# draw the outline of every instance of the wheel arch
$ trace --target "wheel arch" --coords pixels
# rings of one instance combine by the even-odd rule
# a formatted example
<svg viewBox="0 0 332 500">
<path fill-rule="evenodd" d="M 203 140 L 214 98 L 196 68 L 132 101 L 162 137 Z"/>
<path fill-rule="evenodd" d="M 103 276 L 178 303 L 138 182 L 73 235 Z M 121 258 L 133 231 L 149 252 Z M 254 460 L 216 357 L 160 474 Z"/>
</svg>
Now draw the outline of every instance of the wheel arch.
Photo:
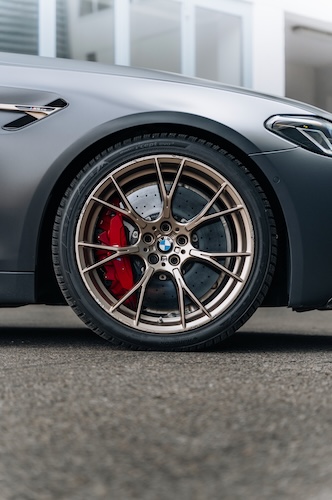
<svg viewBox="0 0 332 500">
<path fill-rule="evenodd" d="M 103 124 L 87 136 L 81 139 L 72 149 L 61 171 L 52 187 L 50 195 L 41 220 L 37 241 L 36 264 L 36 301 L 42 303 L 65 303 L 55 277 L 51 256 L 52 221 L 54 221 L 58 206 L 67 188 L 80 170 L 101 152 L 111 146 L 136 136 L 142 136 L 153 133 L 160 134 L 172 132 L 197 137 L 217 145 L 227 151 L 243 163 L 259 182 L 269 201 L 274 215 L 277 227 L 279 253 L 276 272 L 269 292 L 264 302 L 268 305 L 287 305 L 288 292 L 287 288 L 288 278 L 287 274 L 288 264 L 288 241 L 285 221 L 279 201 L 271 184 L 263 170 L 250 155 L 259 152 L 256 146 L 243 136 L 227 126 L 206 118 L 190 114 L 173 112 L 152 112 L 133 115 Z"/>
</svg>

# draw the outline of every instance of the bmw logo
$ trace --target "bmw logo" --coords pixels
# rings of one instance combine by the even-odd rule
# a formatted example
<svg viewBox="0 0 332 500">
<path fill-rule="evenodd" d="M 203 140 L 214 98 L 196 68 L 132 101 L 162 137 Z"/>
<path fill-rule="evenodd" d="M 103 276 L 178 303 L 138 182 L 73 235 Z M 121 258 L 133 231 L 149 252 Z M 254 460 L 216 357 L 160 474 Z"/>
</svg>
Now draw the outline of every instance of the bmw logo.
<svg viewBox="0 0 332 500">
<path fill-rule="evenodd" d="M 161 252 L 165 253 L 169 252 L 172 248 L 173 247 L 173 243 L 171 238 L 167 236 L 160 238 L 158 242 L 158 247 Z"/>
</svg>

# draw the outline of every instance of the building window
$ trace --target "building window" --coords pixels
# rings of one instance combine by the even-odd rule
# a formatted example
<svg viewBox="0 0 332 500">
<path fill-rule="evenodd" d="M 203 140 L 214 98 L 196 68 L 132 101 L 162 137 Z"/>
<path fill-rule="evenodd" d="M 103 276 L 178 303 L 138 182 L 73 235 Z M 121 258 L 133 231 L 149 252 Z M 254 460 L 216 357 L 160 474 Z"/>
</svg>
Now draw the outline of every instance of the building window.
<svg viewBox="0 0 332 500">
<path fill-rule="evenodd" d="M 64 17 L 62 23 L 57 25 L 57 38 L 64 29 L 67 34 L 67 38 L 61 37 L 67 43 L 62 52 L 64 57 L 81 60 L 97 61 L 104 64 L 114 64 L 114 6 L 115 0 L 57 0 L 58 9 L 61 4 Z M 60 20 L 59 13 L 57 18 Z"/>
<path fill-rule="evenodd" d="M 251 6 L 248 2 L 237 0 L 51 0 L 57 2 L 57 56 L 84 60 L 94 60 L 104 64 L 121 64 L 163 70 L 195 76 L 237 85 L 251 86 Z"/>
<path fill-rule="evenodd" d="M 131 65 L 136 66 L 179 72 L 181 71 L 181 3 L 173 0 L 136 0 L 130 4 L 130 45 Z"/>
<path fill-rule="evenodd" d="M 38 54 L 38 0 L 26 0 L 23 2 L 17 2 L 10 0 L 0 0 L 0 51 L 15 53 L 34 54 Z"/>
<path fill-rule="evenodd" d="M 112 0 L 80 0 L 79 8 L 79 12 L 80 16 L 83 16 L 106 9 L 111 8 L 112 4 Z"/>
<path fill-rule="evenodd" d="M 197 6 L 196 13 L 196 76 L 235 85 L 239 85 L 243 84 L 242 68 L 242 21 L 240 16 L 204 8 Z"/>
</svg>

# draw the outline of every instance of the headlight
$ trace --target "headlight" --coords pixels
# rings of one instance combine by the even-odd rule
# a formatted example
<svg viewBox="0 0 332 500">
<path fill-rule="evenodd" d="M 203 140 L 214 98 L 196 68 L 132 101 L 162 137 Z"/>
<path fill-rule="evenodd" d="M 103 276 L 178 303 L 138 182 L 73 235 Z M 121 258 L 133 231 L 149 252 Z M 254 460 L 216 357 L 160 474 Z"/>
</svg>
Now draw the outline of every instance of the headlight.
<svg viewBox="0 0 332 500">
<path fill-rule="evenodd" d="M 267 129 L 296 144 L 304 148 L 316 153 L 332 156 L 332 123 L 320 117 L 302 116 L 277 115 L 270 118 L 264 123 Z"/>
</svg>

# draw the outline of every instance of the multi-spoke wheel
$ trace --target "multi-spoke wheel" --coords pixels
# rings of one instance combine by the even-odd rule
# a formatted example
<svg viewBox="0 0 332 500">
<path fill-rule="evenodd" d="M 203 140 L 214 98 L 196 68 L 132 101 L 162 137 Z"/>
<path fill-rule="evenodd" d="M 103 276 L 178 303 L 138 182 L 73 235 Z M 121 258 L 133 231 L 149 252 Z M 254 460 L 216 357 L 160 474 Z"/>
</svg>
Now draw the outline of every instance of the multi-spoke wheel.
<svg viewBox="0 0 332 500">
<path fill-rule="evenodd" d="M 254 311 L 262 301 L 271 280 L 276 251 L 273 218 L 265 197 L 258 184 L 242 165 L 232 157 L 211 144 L 182 136 L 164 135 L 156 138 L 138 138 L 106 151 L 82 170 L 67 192 L 60 207 L 54 229 L 54 263 L 60 286 L 69 303 L 88 325 L 105 338 L 132 347 L 168 349 L 185 348 L 197 348 L 217 342 L 234 332 Z"/>
</svg>

